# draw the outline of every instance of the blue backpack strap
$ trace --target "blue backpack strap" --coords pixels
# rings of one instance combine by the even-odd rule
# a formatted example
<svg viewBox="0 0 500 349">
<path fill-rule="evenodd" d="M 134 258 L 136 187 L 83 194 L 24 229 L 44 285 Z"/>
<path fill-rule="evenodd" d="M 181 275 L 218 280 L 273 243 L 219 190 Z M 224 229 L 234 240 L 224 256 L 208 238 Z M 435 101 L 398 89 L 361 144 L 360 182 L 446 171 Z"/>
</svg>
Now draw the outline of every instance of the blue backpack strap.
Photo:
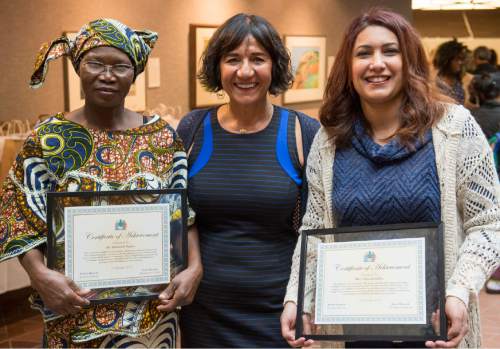
<svg viewBox="0 0 500 349">
<path fill-rule="evenodd" d="M 280 113 L 280 122 L 278 132 L 276 148 L 276 153 L 278 161 L 282 168 L 295 183 L 300 186 L 302 184 L 302 180 L 301 176 L 292 163 L 290 156 L 288 144 L 288 128 L 289 110 L 281 108 Z"/>
<path fill-rule="evenodd" d="M 195 161 L 191 167 L 188 172 L 188 179 L 189 179 L 196 175 L 208 162 L 212 154 L 213 150 L 213 137 L 211 123 L 210 111 L 207 111 L 203 120 L 203 141 L 200 152 Z"/>
</svg>

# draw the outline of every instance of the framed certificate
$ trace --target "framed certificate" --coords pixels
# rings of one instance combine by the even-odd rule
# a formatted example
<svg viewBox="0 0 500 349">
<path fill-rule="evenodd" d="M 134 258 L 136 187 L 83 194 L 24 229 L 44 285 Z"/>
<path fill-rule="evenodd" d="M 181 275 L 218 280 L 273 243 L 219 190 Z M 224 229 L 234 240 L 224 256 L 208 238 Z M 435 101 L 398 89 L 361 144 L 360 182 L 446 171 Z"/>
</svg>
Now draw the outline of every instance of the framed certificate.
<svg viewBox="0 0 500 349">
<path fill-rule="evenodd" d="M 418 341 L 446 339 L 447 324 L 444 312 L 445 297 L 444 288 L 444 269 L 442 224 L 416 223 L 379 226 L 352 227 L 303 231 L 302 237 L 297 314 L 296 337 L 319 340 L 358 341 Z"/>
<path fill-rule="evenodd" d="M 185 189 L 164 189 L 159 190 L 108 191 L 98 192 L 55 192 L 47 194 L 48 247 L 47 261 L 48 267 L 64 274 L 81 287 L 93 290 L 88 299 L 94 304 L 99 303 L 156 298 L 176 274 L 185 268 L 187 263 L 187 202 Z"/>
</svg>

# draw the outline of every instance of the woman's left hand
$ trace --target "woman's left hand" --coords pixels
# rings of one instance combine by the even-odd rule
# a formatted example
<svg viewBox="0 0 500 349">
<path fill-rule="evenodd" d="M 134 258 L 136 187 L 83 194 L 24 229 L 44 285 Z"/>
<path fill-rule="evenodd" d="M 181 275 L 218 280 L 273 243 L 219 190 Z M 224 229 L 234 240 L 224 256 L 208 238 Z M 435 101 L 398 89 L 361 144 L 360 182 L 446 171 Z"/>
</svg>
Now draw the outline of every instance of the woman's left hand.
<svg viewBox="0 0 500 349">
<path fill-rule="evenodd" d="M 201 266 L 193 266 L 188 268 L 176 275 L 166 289 L 159 295 L 160 303 L 156 308 L 160 311 L 170 312 L 173 311 L 178 307 L 189 304 L 193 301 L 197 289 L 203 274 Z"/>
<path fill-rule="evenodd" d="M 440 340 L 436 341 L 426 341 L 425 345 L 430 348 L 456 348 L 468 331 L 468 314 L 466 305 L 458 298 L 453 296 L 446 297 L 445 307 L 445 311 L 449 326 L 447 336 L 449 341 L 444 341 Z"/>
</svg>

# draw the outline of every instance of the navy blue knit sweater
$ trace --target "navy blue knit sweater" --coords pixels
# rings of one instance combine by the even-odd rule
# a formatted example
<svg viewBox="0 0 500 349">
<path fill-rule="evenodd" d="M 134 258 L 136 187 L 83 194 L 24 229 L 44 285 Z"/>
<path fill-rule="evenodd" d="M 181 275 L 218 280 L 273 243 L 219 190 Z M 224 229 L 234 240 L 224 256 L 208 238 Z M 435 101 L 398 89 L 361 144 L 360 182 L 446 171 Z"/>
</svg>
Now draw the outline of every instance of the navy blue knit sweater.
<svg viewBox="0 0 500 349">
<path fill-rule="evenodd" d="M 339 226 L 355 226 L 423 222 L 440 222 L 440 191 L 431 130 L 427 132 L 423 140 L 415 142 L 415 149 L 411 150 L 401 145 L 396 139 L 382 146 L 374 142 L 366 132 L 362 121 L 358 119 L 355 125 L 352 141 L 352 147 L 337 150 L 334 162 L 333 190 L 332 195 L 334 215 Z"/>
</svg>

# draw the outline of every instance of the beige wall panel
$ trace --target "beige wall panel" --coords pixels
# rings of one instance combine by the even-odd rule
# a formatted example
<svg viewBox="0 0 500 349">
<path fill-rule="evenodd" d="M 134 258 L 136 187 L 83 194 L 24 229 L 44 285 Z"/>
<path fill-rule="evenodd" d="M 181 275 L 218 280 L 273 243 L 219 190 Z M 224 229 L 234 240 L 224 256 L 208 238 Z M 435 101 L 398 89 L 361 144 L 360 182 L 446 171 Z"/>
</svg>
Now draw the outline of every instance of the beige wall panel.
<svg viewBox="0 0 500 349">
<path fill-rule="evenodd" d="M 413 18 L 415 26 L 423 37 L 468 37 L 469 33 L 464 23 L 463 11 L 427 11 L 419 10 L 413 12 Z M 500 9 L 498 10 L 476 10 L 464 11 L 467 17 L 474 37 L 479 37 L 500 38 Z"/>
<path fill-rule="evenodd" d="M 64 88 L 62 59 L 51 63 L 45 85 L 41 89 L 31 90 L 27 85 L 37 51 L 42 43 L 53 39 L 65 31 L 78 30 L 82 24 L 99 17 L 115 18 L 134 28 L 148 28 L 158 32 L 160 36 L 152 55 L 161 59 L 161 88 L 147 89 L 147 107 L 153 107 L 160 103 L 174 107 L 182 113 L 189 111 L 189 81 L 188 40 L 189 24 L 219 24 L 229 17 L 239 12 L 249 12 L 264 16 L 283 34 L 304 35 L 327 35 L 327 56 L 334 55 L 338 47 L 341 34 L 349 21 L 363 10 L 371 6 L 380 5 L 390 7 L 411 19 L 410 0 L 223 0 L 106 0 L 88 0 L 84 1 L 64 0 L 0 0 L 0 22 L 2 26 L 0 37 L 2 57 L 0 87 L 0 120 L 16 119 L 34 119 L 41 114 L 49 114 L 64 110 Z M 316 115 L 320 102 L 292 105 L 292 107 Z M 280 104 L 282 98 L 276 98 L 275 102 Z"/>
</svg>

